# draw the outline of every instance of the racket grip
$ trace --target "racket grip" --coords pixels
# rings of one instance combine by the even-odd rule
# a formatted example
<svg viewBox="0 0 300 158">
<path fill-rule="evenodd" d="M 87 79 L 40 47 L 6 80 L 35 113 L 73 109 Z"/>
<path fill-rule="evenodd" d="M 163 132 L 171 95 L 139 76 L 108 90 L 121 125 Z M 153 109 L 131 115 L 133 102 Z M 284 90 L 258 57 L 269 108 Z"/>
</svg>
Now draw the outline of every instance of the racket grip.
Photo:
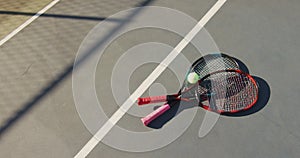
<svg viewBox="0 0 300 158">
<path fill-rule="evenodd" d="M 168 104 L 164 104 L 164 105 L 154 111 L 145 117 L 141 119 L 141 120 L 146 127 L 151 121 L 152 121 L 161 115 L 166 111 L 170 109 L 170 105 Z"/>
<path fill-rule="evenodd" d="M 141 105 L 153 103 L 163 102 L 167 101 L 167 96 L 152 96 L 154 97 L 139 98 L 138 99 L 138 105 Z"/>
</svg>

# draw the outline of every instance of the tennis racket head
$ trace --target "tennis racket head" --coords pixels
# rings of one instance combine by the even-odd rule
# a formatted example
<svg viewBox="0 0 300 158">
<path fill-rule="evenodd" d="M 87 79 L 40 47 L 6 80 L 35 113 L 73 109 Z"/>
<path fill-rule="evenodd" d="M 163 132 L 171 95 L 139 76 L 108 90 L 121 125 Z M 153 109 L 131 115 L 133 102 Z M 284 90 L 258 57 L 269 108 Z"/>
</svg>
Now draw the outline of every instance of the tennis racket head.
<svg viewBox="0 0 300 158">
<path fill-rule="evenodd" d="M 207 106 L 202 106 L 206 109 L 220 113 L 226 112 L 230 113 L 234 113 L 242 110 L 246 110 L 250 108 L 257 102 L 258 96 L 258 87 L 256 81 L 249 74 L 245 73 L 240 70 L 236 69 L 230 69 L 224 70 L 217 71 L 207 75 L 199 81 L 198 89 L 195 95 L 202 96 L 198 98 L 200 103 L 207 99 L 209 103 Z"/>
<path fill-rule="evenodd" d="M 200 79 L 213 72 L 219 71 L 220 70 L 235 69 L 239 69 L 239 66 L 235 59 L 228 55 L 221 53 L 216 53 L 214 54 L 209 54 L 202 57 L 195 61 L 192 65 L 190 69 L 190 72 L 195 72 L 199 75 Z"/>
<path fill-rule="evenodd" d="M 190 87 L 191 87 L 191 84 L 187 81 L 187 77 L 190 73 L 194 72 L 199 76 L 199 80 L 200 80 L 209 74 L 217 71 L 231 69 L 239 69 L 239 66 L 235 59 L 228 55 L 221 53 L 217 53 L 213 54 L 209 54 L 202 57 L 195 61 L 190 68 L 186 75 L 186 77 L 181 89 L 181 91 L 184 91 Z"/>
</svg>

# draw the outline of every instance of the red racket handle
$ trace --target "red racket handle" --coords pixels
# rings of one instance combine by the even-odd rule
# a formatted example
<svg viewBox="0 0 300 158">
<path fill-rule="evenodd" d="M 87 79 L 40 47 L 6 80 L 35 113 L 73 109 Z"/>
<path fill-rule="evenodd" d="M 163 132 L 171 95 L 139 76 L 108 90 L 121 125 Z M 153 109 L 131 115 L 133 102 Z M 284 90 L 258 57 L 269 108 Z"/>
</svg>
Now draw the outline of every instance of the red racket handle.
<svg viewBox="0 0 300 158">
<path fill-rule="evenodd" d="M 166 111 L 170 109 L 170 105 L 168 104 L 164 104 L 164 105 L 154 111 L 145 117 L 141 119 L 141 120 L 146 127 L 148 124 L 159 116 L 161 115 Z"/>
<path fill-rule="evenodd" d="M 153 97 L 139 98 L 138 99 L 138 105 L 150 104 L 151 103 L 166 102 L 167 100 L 167 96 L 151 96 Z"/>
</svg>

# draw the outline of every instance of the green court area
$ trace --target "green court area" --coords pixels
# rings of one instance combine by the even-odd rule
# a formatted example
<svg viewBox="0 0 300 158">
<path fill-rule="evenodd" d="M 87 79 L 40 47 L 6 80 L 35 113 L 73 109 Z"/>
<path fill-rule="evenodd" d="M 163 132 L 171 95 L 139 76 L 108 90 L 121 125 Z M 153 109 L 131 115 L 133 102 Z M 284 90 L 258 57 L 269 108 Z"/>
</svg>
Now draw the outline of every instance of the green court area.
<svg viewBox="0 0 300 158">
<path fill-rule="evenodd" d="M 4 0 L 0 0 L 0 23 L 1 27 L 0 32 L 0 40 L 31 17 L 30 15 L 33 13 L 36 13 L 52 1 L 53 0 L 9 0 L 11 1 Z"/>
</svg>

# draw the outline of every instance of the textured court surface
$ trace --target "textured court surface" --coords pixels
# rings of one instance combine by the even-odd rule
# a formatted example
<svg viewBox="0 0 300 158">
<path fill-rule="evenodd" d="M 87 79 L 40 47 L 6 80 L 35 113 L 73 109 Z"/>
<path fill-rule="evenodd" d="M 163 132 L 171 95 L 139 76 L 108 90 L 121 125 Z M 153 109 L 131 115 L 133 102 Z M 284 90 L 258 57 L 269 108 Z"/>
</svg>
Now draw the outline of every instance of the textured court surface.
<svg viewBox="0 0 300 158">
<path fill-rule="evenodd" d="M 203 138 L 198 138 L 198 130 L 205 112 L 200 110 L 188 130 L 178 139 L 164 148 L 149 152 L 141 153 L 124 152 L 110 147 L 100 142 L 88 157 L 120 158 L 151 157 L 179 158 L 184 157 L 190 158 L 203 157 L 211 158 L 220 157 L 232 158 L 253 157 L 271 157 L 275 158 L 288 157 L 295 158 L 300 157 L 300 119 L 298 115 L 299 107 L 300 87 L 298 83 L 299 71 L 299 30 L 300 2 L 295 0 L 282 1 L 278 0 L 257 0 L 253 1 L 241 0 L 229 0 L 205 26 L 216 42 L 221 50 L 243 61 L 247 66 L 250 73 L 263 79 L 269 86 L 271 90 L 270 98 L 266 106 L 258 112 L 251 115 L 240 117 L 234 117 L 222 116 L 209 134 Z M 14 117 L 18 111 L 26 106 L 31 106 L 30 110 L 22 117 L 10 125 L 0 136 L 0 157 L 16 158 L 20 157 L 74 157 L 92 136 L 84 126 L 76 111 L 72 94 L 72 84 L 70 68 L 81 43 L 89 31 L 103 19 L 120 11 L 138 6 L 145 1 L 139 0 L 122 0 L 118 1 L 100 0 L 62 0 L 10 40 L 0 47 L 0 125 L 6 125 L 8 119 Z M 157 30 L 143 29 L 122 38 L 103 55 L 103 65 L 97 68 L 96 84 L 98 93 L 105 93 L 108 83 L 108 77 L 100 74 L 110 74 L 113 66 L 111 61 L 115 61 L 122 55 L 122 51 L 144 41 L 150 41 L 154 40 L 174 46 L 182 39 L 174 34 Z M 7 2 L 0 0 L 0 37 L 3 37 L 33 15 L 31 13 L 37 12 L 50 2 L 46 0 L 37 2 L 29 1 L 11 1 Z M 200 0 L 175 1 L 171 0 L 150 0 L 148 5 L 169 7 L 184 12 L 198 20 L 209 10 L 216 1 Z M 118 124 L 131 130 L 138 131 L 152 130 L 142 126 L 137 118 L 125 115 Z M 149 64 L 137 71 L 130 84 L 133 91 L 151 71 L 156 66 Z M 107 94 L 102 102 L 109 117 L 119 107 L 111 105 L 112 96 Z M 193 47 L 189 46 L 181 52 L 189 57 L 191 61 L 196 58 Z M 166 83 L 166 87 L 171 87 L 166 82 L 168 76 L 173 75 L 167 70 L 157 81 Z M 177 89 L 167 89 L 172 93 Z M 111 23 L 119 23 L 117 19 Z M 146 73 L 140 70 L 147 70 Z"/>
<path fill-rule="evenodd" d="M 44 6 L 51 2 L 51 0 L 43 0 L 39 1 L 29 0 L 30 1 L 24 0 L 15 0 L 7 2 L 8 1 L 2 0 L 0 2 L 0 20 L 1 18 L 0 25 L 1 23 L 0 37 L 2 38 L 10 32 L 20 25 L 25 21 L 31 17 L 29 16 L 24 16 L 24 14 L 30 15 L 35 13 L 42 9 Z"/>
</svg>

